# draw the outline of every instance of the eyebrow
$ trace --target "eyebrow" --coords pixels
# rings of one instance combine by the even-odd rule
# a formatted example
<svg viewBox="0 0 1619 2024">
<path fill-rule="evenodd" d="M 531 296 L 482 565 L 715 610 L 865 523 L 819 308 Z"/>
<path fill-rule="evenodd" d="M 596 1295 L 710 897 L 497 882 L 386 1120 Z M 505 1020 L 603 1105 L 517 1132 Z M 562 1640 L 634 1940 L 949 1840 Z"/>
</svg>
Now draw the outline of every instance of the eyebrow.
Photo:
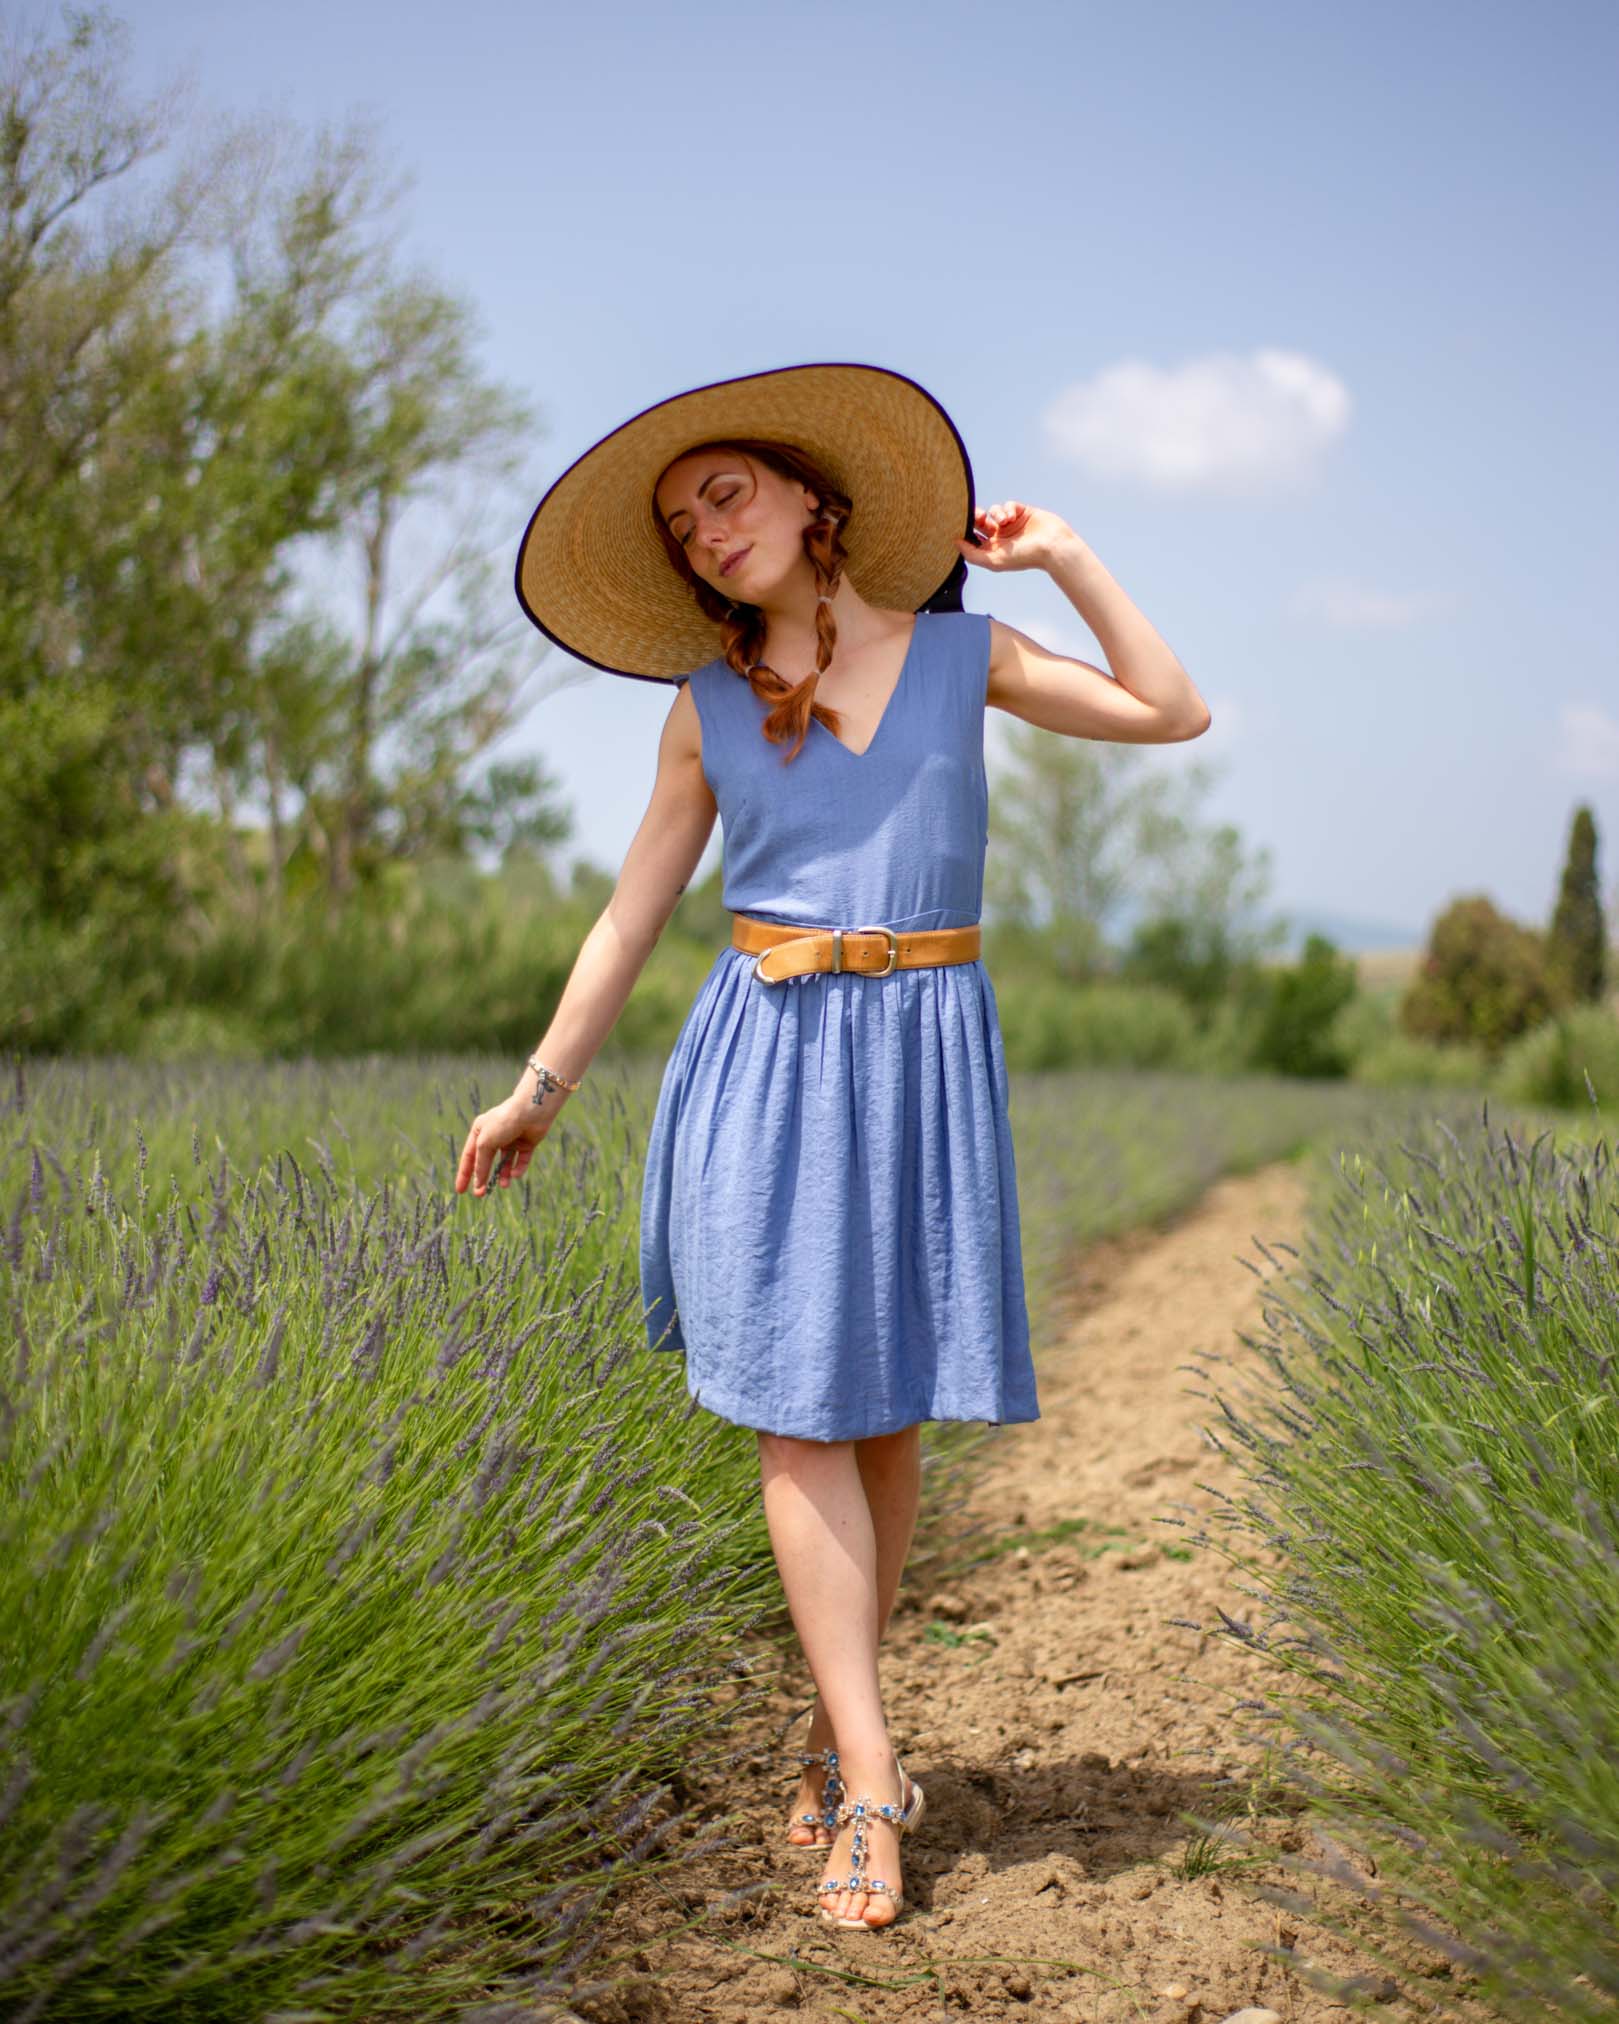
<svg viewBox="0 0 1619 2024">
<path fill-rule="evenodd" d="M 723 476 L 730 475 L 727 467 L 721 467 L 706 478 L 698 488 L 696 497 L 702 499 L 710 486 Z M 671 525 L 675 517 L 682 513 L 689 513 L 689 508 L 675 508 L 668 517 L 667 524 Z"/>
</svg>

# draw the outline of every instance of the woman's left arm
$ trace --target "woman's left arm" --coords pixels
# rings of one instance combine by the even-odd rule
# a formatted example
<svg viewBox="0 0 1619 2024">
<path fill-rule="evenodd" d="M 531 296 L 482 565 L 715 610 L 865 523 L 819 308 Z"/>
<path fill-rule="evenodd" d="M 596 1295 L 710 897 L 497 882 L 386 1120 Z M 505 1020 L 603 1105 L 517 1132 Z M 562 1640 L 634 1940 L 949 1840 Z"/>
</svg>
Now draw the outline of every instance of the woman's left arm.
<svg viewBox="0 0 1619 2024">
<path fill-rule="evenodd" d="M 974 514 L 979 545 L 962 539 L 957 546 L 969 564 L 992 570 L 1043 568 L 1060 587 L 1101 644 L 1111 672 L 1054 652 L 992 616 L 987 702 L 1037 726 L 1064 734 L 1117 742 L 1159 743 L 1189 740 L 1208 730 L 1212 714 L 1176 656 L 1086 543 L 1058 515 L 1011 500 Z"/>
</svg>

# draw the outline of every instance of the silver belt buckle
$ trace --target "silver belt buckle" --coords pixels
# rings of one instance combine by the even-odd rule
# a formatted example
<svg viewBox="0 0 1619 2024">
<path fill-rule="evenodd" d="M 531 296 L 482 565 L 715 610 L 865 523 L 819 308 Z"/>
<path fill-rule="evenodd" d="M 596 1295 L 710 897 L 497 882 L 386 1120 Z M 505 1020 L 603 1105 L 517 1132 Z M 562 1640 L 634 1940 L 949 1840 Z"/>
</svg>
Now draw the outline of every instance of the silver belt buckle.
<svg viewBox="0 0 1619 2024">
<path fill-rule="evenodd" d="M 870 924 L 854 929 L 832 928 L 832 958 L 829 973 L 844 973 L 842 942 L 846 933 L 878 933 L 887 937 L 889 953 L 886 967 L 880 972 L 855 972 L 872 978 L 887 976 L 897 969 L 898 939 L 896 930 L 882 924 Z M 758 966 L 771 951 L 767 950 L 755 958 L 752 974 L 756 980 L 766 985 L 779 984 L 789 980 L 772 978 L 762 974 Z M 808 929 L 805 933 L 816 932 Z"/>
<path fill-rule="evenodd" d="M 872 978 L 882 977 L 893 973 L 897 967 L 898 936 L 895 930 L 882 924 L 871 924 L 845 932 L 858 933 L 880 933 L 888 938 L 888 962 L 883 971 L 859 973 Z M 841 931 L 834 930 L 834 968 L 841 968 Z"/>
</svg>

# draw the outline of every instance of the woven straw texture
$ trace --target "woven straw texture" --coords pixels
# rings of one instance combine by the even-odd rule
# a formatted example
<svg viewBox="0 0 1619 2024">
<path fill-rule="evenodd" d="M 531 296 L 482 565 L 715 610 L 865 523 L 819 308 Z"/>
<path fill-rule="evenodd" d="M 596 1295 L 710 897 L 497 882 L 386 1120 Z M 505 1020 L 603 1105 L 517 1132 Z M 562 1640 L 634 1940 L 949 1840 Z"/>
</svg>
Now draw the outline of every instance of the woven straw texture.
<svg viewBox="0 0 1619 2024">
<path fill-rule="evenodd" d="M 788 367 L 696 388 L 642 411 L 586 451 L 546 492 L 523 535 L 517 562 L 517 595 L 531 621 L 572 655 L 613 672 L 676 682 L 720 654 L 720 627 L 703 615 L 664 551 L 652 518 L 651 489 L 669 461 L 710 437 L 743 436 L 783 441 L 813 455 L 854 505 L 844 533 L 847 575 L 863 598 L 880 609 L 917 610 L 955 568 L 972 514 L 972 472 L 959 436 L 944 409 L 915 382 L 882 367 L 827 363 Z"/>
</svg>

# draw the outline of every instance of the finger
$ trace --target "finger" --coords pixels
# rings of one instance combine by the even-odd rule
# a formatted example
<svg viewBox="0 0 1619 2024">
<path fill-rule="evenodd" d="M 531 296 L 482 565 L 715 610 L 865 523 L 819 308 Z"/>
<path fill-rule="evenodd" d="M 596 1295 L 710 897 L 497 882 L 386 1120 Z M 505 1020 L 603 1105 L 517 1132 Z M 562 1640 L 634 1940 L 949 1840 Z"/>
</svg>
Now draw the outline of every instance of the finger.
<svg viewBox="0 0 1619 2024">
<path fill-rule="evenodd" d="M 471 1177 L 476 1144 L 476 1127 L 469 1131 L 458 1165 L 455 1184 L 457 1192 L 464 1192 Z"/>
</svg>

